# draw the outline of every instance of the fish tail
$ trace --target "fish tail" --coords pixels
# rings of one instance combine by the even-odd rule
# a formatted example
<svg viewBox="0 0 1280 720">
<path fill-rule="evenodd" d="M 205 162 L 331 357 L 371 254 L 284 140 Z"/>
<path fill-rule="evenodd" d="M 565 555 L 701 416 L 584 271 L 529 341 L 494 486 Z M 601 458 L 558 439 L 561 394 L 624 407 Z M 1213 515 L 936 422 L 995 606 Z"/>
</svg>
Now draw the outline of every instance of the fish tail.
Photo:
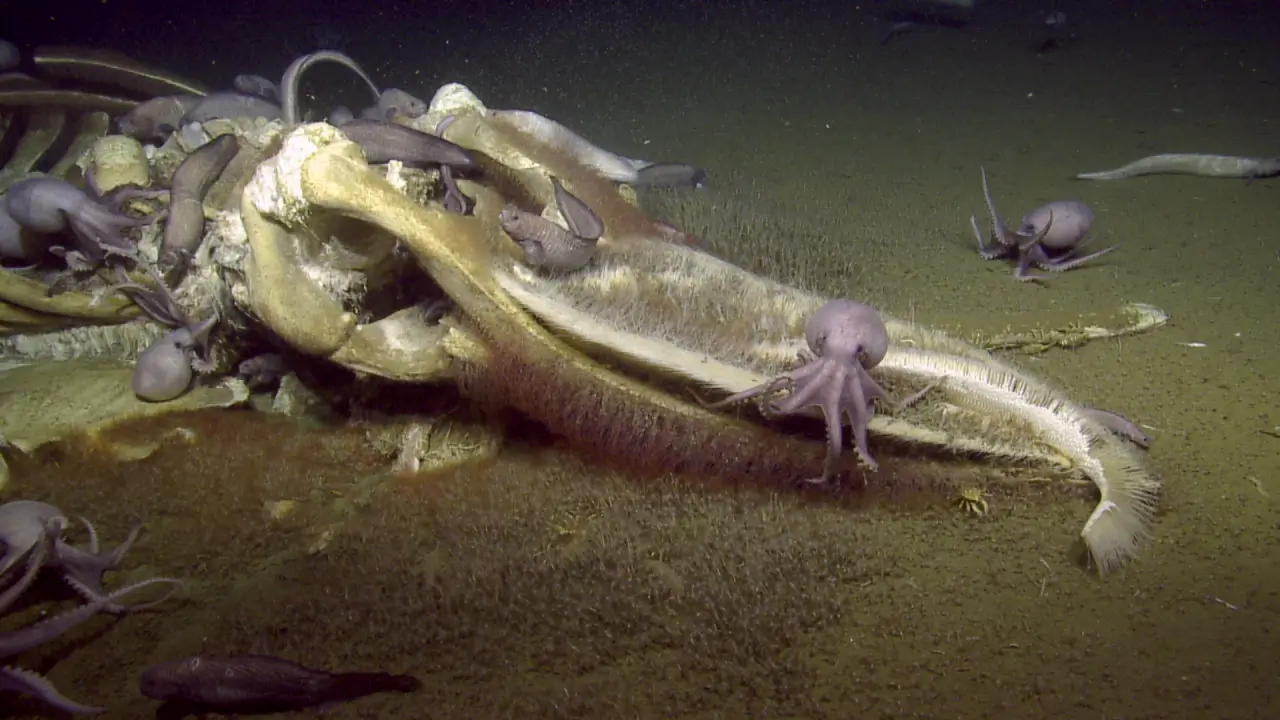
<svg viewBox="0 0 1280 720">
<path fill-rule="evenodd" d="M 332 675 L 332 681 L 324 693 L 324 702 L 343 702 L 373 694 L 385 692 L 406 693 L 415 692 L 421 688 L 421 682 L 413 676 L 376 672 L 352 672 Z"/>
</svg>

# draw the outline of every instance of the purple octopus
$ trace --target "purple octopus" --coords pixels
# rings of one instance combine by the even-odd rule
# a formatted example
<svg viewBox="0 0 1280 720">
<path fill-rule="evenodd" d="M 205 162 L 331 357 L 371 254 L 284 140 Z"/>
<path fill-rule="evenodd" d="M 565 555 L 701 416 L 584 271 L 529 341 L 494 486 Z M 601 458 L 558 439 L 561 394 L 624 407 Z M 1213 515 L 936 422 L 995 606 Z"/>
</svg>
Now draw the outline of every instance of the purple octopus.
<svg viewBox="0 0 1280 720">
<path fill-rule="evenodd" d="M 190 317 L 181 307 L 158 273 L 135 254 L 118 253 L 132 259 L 146 270 L 156 287 L 150 287 L 132 281 L 122 267 L 116 266 L 118 282 L 108 288 L 107 292 L 122 291 L 153 320 L 172 329 L 157 340 L 139 355 L 132 380 L 132 387 L 137 397 L 145 402 L 164 402 L 175 399 L 187 391 L 193 380 L 193 371 L 203 374 L 212 372 L 215 366 L 209 355 L 209 337 L 220 316 L 215 312 L 200 321 Z"/>
<path fill-rule="evenodd" d="M 0 198 L 0 260 L 38 262 L 48 249 L 63 257 L 74 270 L 92 269 L 101 264 L 109 250 L 131 251 L 133 244 L 123 236 L 126 230 L 153 222 L 159 215 L 137 219 L 124 213 L 121 205 L 130 198 L 157 196 L 159 192 L 125 186 L 104 196 L 98 194 L 91 180 L 86 183 L 87 189 L 82 189 L 60 179 L 40 176 L 21 180 Z M 69 229 L 74 240 L 74 248 L 48 244 L 47 236 L 62 234 Z M 24 230 L 36 236 L 31 238 Z"/>
<path fill-rule="evenodd" d="M 85 706 L 60 694 L 48 679 L 33 671 L 3 663 L 32 649 L 50 642 L 100 613 L 124 614 L 146 609 L 165 601 L 170 595 L 143 604 L 126 605 L 119 601 L 140 588 L 159 583 L 182 587 L 180 579 L 160 577 L 143 580 L 110 592 L 104 587 L 103 576 L 118 567 L 140 531 L 141 525 L 135 526 L 124 543 L 111 550 L 101 549 L 94 526 L 86 519 L 80 518 L 88 533 L 88 550 L 70 544 L 63 533 L 70 524 L 67 516 L 54 506 L 40 501 L 18 500 L 0 505 L 0 614 L 6 613 L 20 600 L 33 600 L 37 595 L 32 591 L 40 575 L 51 575 L 64 581 L 84 602 L 74 608 L 58 613 L 50 613 L 34 624 L 0 633 L 0 692 L 14 692 L 35 696 L 65 714 L 86 714 L 102 712 L 102 708 Z"/>
<path fill-rule="evenodd" d="M 982 176 L 984 194 L 992 225 L 992 233 L 996 242 L 988 244 L 979 228 L 976 216 L 971 216 L 971 224 L 978 242 L 980 256 L 988 260 L 1015 256 L 1019 260 L 1013 276 L 1022 281 L 1047 279 L 1044 275 L 1029 273 L 1032 265 L 1053 272 L 1061 272 L 1075 268 L 1114 250 L 1118 245 L 1081 256 L 1079 251 L 1093 223 L 1094 215 L 1088 206 L 1078 201 L 1055 201 L 1039 207 L 1023 217 L 1022 226 L 1015 231 L 1011 231 L 997 213 L 983 167 Z"/>
<path fill-rule="evenodd" d="M 887 393 L 868 372 L 882 361 L 888 350 L 889 340 L 887 330 L 877 311 L 870 307 L 850 300 L 838 299 L 824 304 L 809 320 L 806 326 L 806 340 L 810 352 L 800 352 L 801 367 L 784 373 L 771 381 L 732 395 L 708 406 L 713 409 L 788 390 L 786 397 L 762 403 L 762 411 L 768 416 L 797 414 L 815 406 L 822 411 L 827 429 L 828 449 L 821 477 L 808 482 L 821 483 L 830 479 L 843 448 L 843 420 L 848 417 L 854 440 L 854 448 L 862 462 L 873 470 L 878 466 L 867 450 L 867 426 L 874 414 L 873 400 L 887 397 Z"/>
</svg>

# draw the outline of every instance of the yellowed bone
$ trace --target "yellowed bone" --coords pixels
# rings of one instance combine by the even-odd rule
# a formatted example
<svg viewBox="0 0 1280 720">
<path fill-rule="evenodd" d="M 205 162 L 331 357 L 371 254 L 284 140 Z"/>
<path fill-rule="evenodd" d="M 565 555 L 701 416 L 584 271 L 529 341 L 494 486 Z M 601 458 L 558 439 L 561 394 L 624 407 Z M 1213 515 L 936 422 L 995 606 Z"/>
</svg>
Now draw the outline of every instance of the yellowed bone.
<svg viewBox="0 0 1280 720">
<path fill-rule="evenodd" d="M 300 352 L 322 357 L 329 357 L 350 338 L 356 328 L 356 319 L 300 269 L 298 241 L 283 227 L 263 217 L 246 194 L 241 203 L 242 220 L 252 252 L 245 262 L 244 268 L 250 303 L 255 313 L 285 341 Z"/>
<path fill-rule="evenodd" d="M 146 96 L 181 94 L 207 95 L 214 91 L 202 83 L 178 76 L 164 69 L 147 65 L 120 52 L 99 48 L 68 46 L 42 46 L 35 49 L 32 60 L 42 73 L 56 77 L 108 85 Z"/>
<path fill-rule="evenodd" d="M 130 111 L 139 105 L 139 101 L 107 95 L 76 90 L 37 88 L 24 89 L 0 89 L 0 107 L 6 108 L 19 107 L 62 108 L 73 110 L 100 110 L 113 114 L 122 114 Z"/>
<path fill-rule="evenodd" d="M 415 306 L 399 311 L 374 323 L 359 326 L 344 345 L 333 354 L 330 359 L 353 370 L 409 382 L 435 381 L 445 376 L 450 368 L 452 361 L 444 343 L 450 329 L 442 325 L 427 323 L 422 308 Z"/>
<path fill-rule="evenodd" d="M 50 319 L 45 328 L 59 327 L 84 321 L 116 323 L 130 320 L 138 316 L 139 310 L 130 300 L 116 294 L 99 298 L 90 293 L 70 292 L 50 296 L 44 283 L 12 271 L 0 269 L 0 302 L 12 307 L 29 311 L 24 317 L 33 317 L 32 313 L 37 313 Z M 10 324 L 7 318 L 5 324 Z"/>
<path fill-rule="evenodd" d="M 39 110 L 30 115 L 23 135 L 14 149 L 9 160 L 0 171 L 0 193 L 7 191 L 11 186 L 26 177 L 57 140 L 66 120 L 66 114 L 60 110 Z"/>
<path fill-rule="evenodd" d="M 288 343 L 301 352 L 328 359 L 355 371 L 412 383 L 445 378 L 453 362 L 443 343 L 450 330 L 428 322 L 421 307 L 406 308 L 373 323 L 358 326 L 356 317 L 349 312 L 303 269 L 306 260 L 303 245 L 307 237 L 326 237 L 331 233 L 315 231 L 325 222 L 341 218 L 292 206 L 299 222 L 305 223 L 292 231 L 263 215 L 249 192 L 242 193 L 241 204 L 242 219 L 252 252 L 244 264 L 250 305 L 258 316 Z M 354 152 L 349 159 L 367 168 L 358 146 L 345 142 L 343 147 Z"/>
<path fill-rule="evenodd" d="M 86 155 L 98 140 L 106 136 L 110 128 L 110 116 L 104 111 L 92 111 L 81 116 L 78 122 L 75 136 L 62 158 L 50 169 L 49 174 L 55 177 L 67 179 L 72 168 L 82 157 Z M 101 178 L 95 177 L 100 189 L 102 189 Z"/>
<path fill-rule="evenodd" d="M 110 135 L 100 139 L 92 145 L 91 166 L 93 170 L 93 179 L 99 191 L 105 194 L 123 186 L 130 185 L 144 189 L 150 185 L 150 169 L 144 149 L 140 142 L 133 138 L 122 135 Z"/>
</svg>

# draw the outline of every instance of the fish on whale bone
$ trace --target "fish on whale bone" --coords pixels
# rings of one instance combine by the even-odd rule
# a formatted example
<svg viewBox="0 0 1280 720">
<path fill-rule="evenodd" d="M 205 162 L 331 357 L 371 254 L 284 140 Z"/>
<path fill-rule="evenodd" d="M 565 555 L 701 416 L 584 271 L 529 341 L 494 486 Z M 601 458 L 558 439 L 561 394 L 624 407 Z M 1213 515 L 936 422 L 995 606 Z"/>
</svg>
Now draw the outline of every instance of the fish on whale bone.
<svg viewBox="0 0 1280 720">
<path fill-rule="evenodd" d="M 637 186 L 700 187 L 705 185 L 707 174 L 704 169 L 685 163 L 657 163 L 629 158 L 604 150 L 562 124 L 531 111 L 519 110 L 494 110 L 489 112 L 490 117 L 574 157 L 579 162 L 613 181 Z"/>
<path fill-rule="evenodd" d="M 504 231 L 525 250 L 527 264 L 553 274 L 572 272 L 584 267 L 594 258 L 597 242 L 604 234 L 603 220 L 583 201 L 566 190 L 560 180 L 553 177 L 552 182 L 557 207 L 566 226 L 560 225 L 540 215 L 525 211 L 509 203 L 499 214 L 499 222 Z"/>
</svg>

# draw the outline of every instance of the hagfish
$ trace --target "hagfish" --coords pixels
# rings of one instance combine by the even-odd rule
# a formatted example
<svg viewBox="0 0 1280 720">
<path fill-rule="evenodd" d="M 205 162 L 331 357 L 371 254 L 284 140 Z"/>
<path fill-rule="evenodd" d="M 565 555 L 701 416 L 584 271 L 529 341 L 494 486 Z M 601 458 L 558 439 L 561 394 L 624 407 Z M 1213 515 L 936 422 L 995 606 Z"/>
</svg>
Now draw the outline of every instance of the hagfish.
<svg viewBox="0 0 1280 720">
<path fill-rule="evenodd" d="M 310 67 L 316 63 L 325 61 L 338 63 L 352 70 L 366 83 L 373 93 L 375 104 L 381 101 L 381 93 L 375 84 L 355 60 L 343 53 L 331 50 L 321 50 L 300 57 L 294 60 L 286 70 L 279 87 L 284 121 L 289 126 L 298 124 L 302 119 L 298 103 L 298 87 L 301 76 Z"/>
<path fill-rule="evenodd" d="M 180 164 L 172 179 L 168 220 L 165 226 L 159 261 L 170 286 L 175 286 L 185 273 L 189 259 L 198 247 L 204 233 L 204 219 L 203 201 L 210 188 L 240 149 L 236 135 L 226 134 L 218 137 L 196 150 Z"/>
<path fill-rule="evenodd" d="M 205 98 L 195 95 L 172 95 L 153 98 L 139 105 L 116 120 L 117 126 L 121 133 L 143 142 L 154 140 L 161 140 L 181 126 L 183 118 L 197 106 Z"/>
<path fill-rule="evenodd" d="M 202 98 L 182 119 L 182 125 L 194 122 L 205 122 L 212 119 L 242 117 L 260 117 L 272 120 L 281 118 L 281 108 L 257 95 L 251 95 L 234 92 L 219 92 Z"/>
<path fill-rule="evenodd" d="M 1151 174 L 1184 174 L 1209 177 L 1253 179 L 1280 175 L 1280 157 L 1250 157 L 1189 153 L 1168 153 L 1146 157 L 1109 171 L 1083 173 L 1076 175 L 1076 179 L 1093 180 L 1116 180 Z"/>
<path fill-rule="evenodd" d="M 178 705 L 196 712 L 235 713 L 261 713 L 293 711 L 354 700 L 372 694 L 385 692 L 408 693 L 420 689 L 421 682 L 412 676 L 375 672 L 356 672 L 334 673 L 310 668 L 276 657 L 257 655 L 240 655 L 223 657 L 199 656 L 157 664 L 145 670 L 140 679 L 140 691 L 148 697 Z"/>
<path fill-rule="evenodd" d="M 440 164 L 461 168 L 473 168 L 476 162 L 465 149 L 440 137 L 395 123 L 366 119 L 353 119 L 339 126 L 349 139 L 361 146 L 370 164 L 378 164 L 398 160 L 409 166 L 416 166 Z"/>
</svg>

